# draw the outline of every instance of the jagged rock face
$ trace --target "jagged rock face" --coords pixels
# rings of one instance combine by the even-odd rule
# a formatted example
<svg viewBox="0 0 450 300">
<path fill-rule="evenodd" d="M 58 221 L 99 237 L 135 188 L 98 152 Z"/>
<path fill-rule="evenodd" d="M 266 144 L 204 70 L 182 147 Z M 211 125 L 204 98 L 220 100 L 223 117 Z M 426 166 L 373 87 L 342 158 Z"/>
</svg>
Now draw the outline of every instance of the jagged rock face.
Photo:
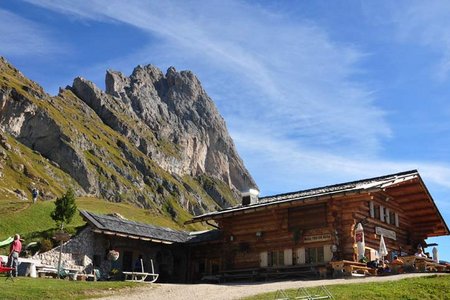
<svg viewBox="0 0 450 300">
<path fill-rule="evenodd" d="M 94 174 L 87 172 L 86 162 L 82 155 L 78 154 L 79 150 L 71 145 L 70 138 L 63 133 L 61 129 L 47 113 L 14 89 L 0 89 L 0 128 L 9 133 L 22 143 L 30 148 L 39 152 L 44 156 L 58 163 L 62 169 L 71 173 L 73 178 L 89 193 L 96 193 Z M 40 99 L 44 99 L 48 95 L 39 91 L 35 91 L 34 96 L 38 95 Z"/>
<path fill-rule="evenodd" d="M 128 201 L 145 208 L 156 208 L 174 218 L 183 210 L 193 213 L 199 213 L 236 203 L 236 191 L 256 186 L 245 168 L 235 149 L 233 142 L 228 133 L 223 119 L 195 76 L 189 71 L 178 72 L 172 67 L 164 74 L 154 66 L 137 67 L 129 77 L 113 70 L 106 73 L 106 93 L 91 82 L 79 77 L 75 79 L 72 86 L 61 90 L 58 96 L 52 97 L 45 93 L 40 86 L 26 78 L 17 70 L 0 57 L 0 130 L 49 160 L 51 164 L 68 174 L 70 178 L 59 188 L 65 188 L 69 181 L 76 181 L 78 193 L 102 197 L 111 201 Z"/>
<path fill-rule="evenodd" d="M 227 131 L 225 122 L 212 101 L 203 89 L 199 81 L 193 73 L 189 71 L 177 72 L 173 67 L 169 68 L 165 76 L 158 68 L 149 65 L 144 67 L 139 66 L 135 68 L 131 76 L 127 77 L 119 72 L 108 71 L 106 77 L 106 93 L 120 100 L 144 123 L 156 134 L 158 139 L 166 140 L 176 145 L 180 150 L 177 159 L 169 155 L 159 155 L 158 159 L 161 166 L 170 171 L 180 175 L 187 174 L 195 176 L 206 173 L 219 178 L 231 186 L 239 190 L 257 187 L 238 155 L 233 142 Z M 77 91 L 74 83 L 75 93 L 80 96 Z"/>
</svg>

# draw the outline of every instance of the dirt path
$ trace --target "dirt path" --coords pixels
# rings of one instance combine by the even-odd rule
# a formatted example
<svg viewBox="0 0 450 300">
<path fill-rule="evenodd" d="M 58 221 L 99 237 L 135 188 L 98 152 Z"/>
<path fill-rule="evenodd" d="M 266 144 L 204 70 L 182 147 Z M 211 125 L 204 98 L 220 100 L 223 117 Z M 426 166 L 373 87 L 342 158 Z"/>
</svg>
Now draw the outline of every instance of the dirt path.
<svg viewBox="0 0 450 300">
<path fill-rule="evenodd" d="M 199 299 L 230 300 L 267 292 L 275 291 L 279 289 L 286 289 L 304 287 L 311 287 L 323 285 L 342 284 L 373 282 L 393 281 L 407 278 L 432 275 L 433 274 L 416 273 L 381 277 L 362 277 L 346 279 L 336 279 L 303 281 L 285 281 L 265 283 L 241 283 L 219 284 L 159 284 L 149 285 L 141 288 L 129 290 L 126 293 L 122 292 L 102 299 L 121 300 L 133 300 L 148 299 L 157 300 L 162 299 L 166 300 L 171 299 L 177 299 L 190 300 Z"/>
</svg>

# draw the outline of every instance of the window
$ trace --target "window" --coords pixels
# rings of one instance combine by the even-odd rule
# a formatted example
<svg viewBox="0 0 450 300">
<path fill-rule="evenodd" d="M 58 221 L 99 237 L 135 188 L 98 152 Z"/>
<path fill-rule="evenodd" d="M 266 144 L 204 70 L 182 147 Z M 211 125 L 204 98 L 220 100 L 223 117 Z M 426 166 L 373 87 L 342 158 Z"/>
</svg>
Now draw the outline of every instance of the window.
<svg viewBox="0 0 450 300">
<path fill-rule="evenodd" d="M 268 253 L 268 262 L 269 266 L 283 266 L 284 264 L 284 251 L 282 250 L 278 251 L 272 251 Z"/>
<path fill-rule="evenodd" d="M 380 206 L 375 204 L 374 205 L 374 218 L 376 219 L 380 219 Z"/>
<path fill-rule="evenodd" d="M 306 248 L 305 251 L 305 260 L 306 264 L 323 263 L 324 261 L 324 251 L 323 247 L 317 247 L 315 248 Z"/>
<path fill-rule="evenodd" d="M 392 225 L 396 225 L 395 220 L 395 213 L 393 212 L 391 212 L 389 213 L 390 217 L 389 216 L 390 224 Z"/>
</svg>

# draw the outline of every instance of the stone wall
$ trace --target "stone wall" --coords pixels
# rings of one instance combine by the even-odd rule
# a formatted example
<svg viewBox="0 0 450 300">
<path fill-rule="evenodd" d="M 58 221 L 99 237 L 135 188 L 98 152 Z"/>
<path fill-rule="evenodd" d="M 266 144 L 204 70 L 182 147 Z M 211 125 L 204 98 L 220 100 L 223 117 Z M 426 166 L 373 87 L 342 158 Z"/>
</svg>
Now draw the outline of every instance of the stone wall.
<svg viewBox="0 0 450 300">
<path fill-rule="evenodd" d="M 65 267 L 75 269 L 85 270 L 89 273 L 92 269 L 93 248 L 94 242 L 94 233 L 92 232 L 90 227 L 86 227 L 77 235 L 62 245 L 61 265 Z M 60 246 L 58 246 L 44 253 L 37 254 L 32 258 L 41 260 L 42 264 L 49 265 L 57 267 L 59 258 Z"/>
<path fill-rule="evenodd" d="M 62 245 L 62 267 L 84 271 L 90 275 L 94 267 L 100 271 L 100 275 L 102 279 L 108 278 L 112 269 L 118 269 L 118 276 L 114 279 L 123 279 L 122 272 L 125 270 L 132 271 L 135 263 L 141 255 L 142 256 L 145 272 L 151 272 L 151 262 L 153 260 L 154 272 L 160 274 L 159 282 L 184 282 L 187 264 L 187 252 L 185 246 L 175 245 L 170 245 L 155 243 L 127 238 L 93 233 L 89 225 L 77 235 Z M 33 258 L 41 260 L 42 264 L 49 265 L 57 267 L 60 247 L 58 246 L 49 251 L 35 255 Z M 107 259 L 107 255 L 110 248 L 118 251 L 120 255 L 118 261 L 111 261 Z"/>
</svg>

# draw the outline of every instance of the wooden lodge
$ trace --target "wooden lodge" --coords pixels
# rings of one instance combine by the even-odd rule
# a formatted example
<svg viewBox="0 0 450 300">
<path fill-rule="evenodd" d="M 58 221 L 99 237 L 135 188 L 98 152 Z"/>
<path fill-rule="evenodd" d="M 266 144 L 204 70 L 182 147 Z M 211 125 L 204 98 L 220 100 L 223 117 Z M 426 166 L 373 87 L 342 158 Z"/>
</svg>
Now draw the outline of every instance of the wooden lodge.
<svg viewBox="0 0 450 300">
<path fill-rule="evenodd" d="M 370 260 L 374 259 L 380 244 L 380 235 L 384 236 L 386 246 L 389 252 L 387 259 L 395 255 L 413 254 L 418 244 L 426 246 L 425 239 L 449 234 L 449 229 L 418 172 L 414 170 L 395 174 L 296 192 L 260 198 L 255 193 L 247 193 L 244 197 L 241 205 L 195 217 L 187 223 L 202 222 L 216 225 L 216 238 L 193 244 L 189 247 L 188 262 L 188 281 L 196 281 L 214 276 L 251 278 L 252 276 L 291 275 L 300 275 L 311 270 L 324 273 L 328 262 L 339 260 L 356 261 L 355 227 L 359 223 L 363 224 L 365 237 L 366 257 Z"/>
<path fill-rule="evenodd" d="M 418 172 L 414 170 L 385 176 L 273 196 L 258 198 L 255 192 L 244 193 L 241 205 L 197 216 L 186 223 L 203 222 L 217 228 L 206 232 L 186 232 L 130 221 L 118 215 L 100 215 L 86 211 L 79 211 L 88 226 L 73 239 L 64 244 L 63 251 L 64 262 L 83 267 L 88 274 L 93 269 L 100 270 L 102 280 L 110 278 L 112 270 L 118 270 L 115 279 L 123 279 L 123 274 L 135 272 L 136 262 L 142 257 L 141 272 L 154 272 L 158 274 L 158 282 L 197 282 L 201 280 L 259 280 L 290 277 L 302 278 L 327 274 L 331 266 L 335 269 L 366 271 L 366 264 L 356 263 L 355 227 L 360 223 L 364 226 L 365 256 L 370 260 L 374 259 L 380 243 L 380 236 L 383 235 L 389 253 L 386 258 L 390 261 L 393 255 L 413 255 L 419 243 L 425 247 L 427 238 L 449 234 L 448 228 Z M 425 259 L 418 261 L 412 256 L 404 260 L 434 270 L 445 268 Z M 40 260 L 52 264 L 60 251 L 56 248 L 41 255 Z M 120 254 L 118 258 L 110 259 L 111 250 Z"/>
</svg>

